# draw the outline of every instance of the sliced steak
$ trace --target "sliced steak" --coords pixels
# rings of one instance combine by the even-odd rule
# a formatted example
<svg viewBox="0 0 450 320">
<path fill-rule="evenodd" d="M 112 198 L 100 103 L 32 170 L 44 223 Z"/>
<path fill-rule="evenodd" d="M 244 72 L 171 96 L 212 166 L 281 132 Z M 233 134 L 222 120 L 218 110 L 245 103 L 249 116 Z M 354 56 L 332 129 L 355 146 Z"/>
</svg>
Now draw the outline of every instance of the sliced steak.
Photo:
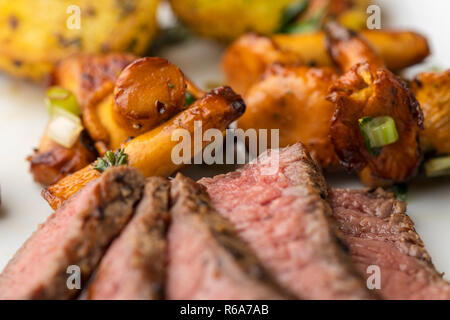
<svg viewBox="0 0 450 320">
<path fill-rule="evenodd" d="M 333 209 L 333 213 L 349 247 L 351 257 L 363 275 L 367 278 L 374 272 L 367 272 L 367 268 L 372 265 L 380 267 L 381 284 L 379 292 L 384 299 L 450 299 L 450 286 L 435 269 L 421 239 L 415 230 L 413 221 L 406 215 L 406 203 L 397 201 L 392 194 L 379 189 L 371 192 L 357 190 L 335 189 L 329 193 L 329 201 Z"/>
<path fill-rule="evenodd" d="M 89 286 L 87 295 L 89 299 L 116 300 L 130 299 L 135 300 L 144 300 L 163 299 L 163 287 L 165 279 L 166 249 L 166 232 L 169 219 L 168 209 L 169 203 L 169 182 L 163 178 L 153 177 L 148 179 L 144 191 L 143 196 L 137 207 L 135 215 L 122 232 L 120 236 L 114 241 L 103 258 L 97 271 Z"/>
<path fill-rule="evenodd" d="M 272 279 L 246 244 L 236 237 L 234 230 L 229 221 L 217 213 L 211 205 L 210 200 L 204 188 L 190 179 L 178 174 L 171 184 L 172 222 L 168 233 L 169 249 L 168 254 L 169 258 L 167 288 L 167 298 L 172 299 L 280 299 L 289 297 Z"/>
<path fill-rule="evenodd" d="M 325 200 L 327 193 L 327 186 L 320 171 L 301 144 L 297 143 L 293 146 L 277 150 L 269 150 L 253 162 L 234 172 L 212 178 L 203 178 L 199 182 L 206 186 L 213 204 L 221 214 L 231 220 L 238 233 L 251 247 L 263 262 L 275 275 L 276 279 L 298 297 L 306 299 L 370 299 L 371 295 L 365 286 L 362 278 L 354 268 L 342 247 L 331 219 L 330 207 Z"/>
<path fill-rule="evenodd" d="M 138 170 L 125 167 L 116 167 L 108 170 L 99 178 L 89 184 L 68 200 L 66 204 L 49 217 L 25 243 L 8 264 L 0 276 L 0 299 L 64 299 L 74 297 L 80 291 L 75 289 L 68 289 L 67 282 L 69 275 L 66 270 L 73 264 L 81 269 L 82 283 L 86 280 L 97 265 L 107 247 L 111 241 L 120 231 L 129 219 L 133 211 L 133 207 L 140 197 L 145 180 Z"/>
</svg>

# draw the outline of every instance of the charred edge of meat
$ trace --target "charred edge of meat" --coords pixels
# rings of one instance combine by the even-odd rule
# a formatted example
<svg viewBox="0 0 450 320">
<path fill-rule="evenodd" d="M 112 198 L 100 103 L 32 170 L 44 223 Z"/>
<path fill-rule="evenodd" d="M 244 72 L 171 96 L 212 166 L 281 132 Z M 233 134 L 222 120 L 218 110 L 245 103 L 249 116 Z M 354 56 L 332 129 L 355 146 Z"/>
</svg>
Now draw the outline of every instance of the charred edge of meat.
<svg viewBox="0 0 450 320">
<path fill-rule="evenodd" d="M 0 294 L 3 298 L 26 299 L 69 299 L 76 295 L 79 291 L 69 289 L 66 285 L 67 279 L 66 269 L 68 265 L 78 265 L 81 270 L 81 284 L 83 285 L 95 269 L 109 243 L 120 231 L 131 216 L 134 204 L 138 201 L 145 179 L 136 169 L 122 167 L 109 170 L 98 180 L 89 185 L 75 197 L 68 201 L 41 226 L 27 241 L 10 261 L 1 275 Z M 51 273 L 39 273 L 40 261 L 46 265 L 48 261 L 43 261 L 44 253 L 54 265 Z M 61 233 L 54 238 L 49 230 L 60 227 L 62 231 L 67 231 L 73 228 L 75 232 Z M 55 247 L 57 252 L 48 252 L 49 256 L 38 249 L 41 244 L 45 247 Z M 29 265 L 30 270 L 22 274 L 23 264 Z M 26 282 L 27 278 L 33 274 L 38 277 L 32 279 L 30 283 Z M 37 249 L 29 253 L 30 247 Z"/>
<path fill-rule="evenodd" d="M 129 168 L 122 166 L 124 167 L 115 167 L 107 170 L 101 178 L 103 184 L 108 185 L 114 183 L 117 185 L 117 189 L 111 192 L 102 196 L 106 198 L 92 213 L 85 222 L 86 225 L 94 220 L 99 221 L 104 220 L 108 217 L 110 219 L 117 215 L 118 212 L 123 210 L 126 202 L 132 200 L 135 206 L 142 195 L 144 182 L 144 178 L 137 169 L 126 170 Z M 93 275 L 87 277 L 83 274 L 82 283 L 82 287 L 86 287 Z M 88 261 L 89 257 L 84 257 L 79 263 L 79 265 L 84 265 L 84 261 Z M 64 206 L 70 204 L 67 200 L 58 210 L 62 210 Z M 139 195 L 136 197 L 136 186 L 139 186 Z M 113 239 L 102 249 L 106 253 L 106 249 L 112 241 Z M 100 256 L 94 270 L 95 270 L 101 260 Z M 78 294 L 79 295 L 83 294 L 81 290 Z M 104 189 L 107 190 L 108 186 Z M 122 227 L 119 232 L 123 229 Z"/>
<path fill-rule="evenodd" d="M 143 298 L 148 299 L 163 299 L 165 295 L 164 285 L 165 271 L 165 256 L 161 254 L 161 242 L 166 240 L 166 234 L 170 220 L 169 211 L 169 192 L 170 184 L 166 179 L 159 177 L 151 177 L 146 180 L 146 184 L 143 190 L 140 201 L 136 204 L 133 217 L 128 224 L 122 231 L 122 233 L 115 241 L 121 241 L 116 244 L 120 250 L 123 244 L 128 244 L 131 255 L 125 257 L 132 260 L 132 265 L 130 272 L 140 272 L 151 290 L 151 296 L 141 296 L 142 292 L 138 290 L 133 298 L 139 299 Z M 122 282 L 126 280 L 122 275 L 117 275 L 119 279 L 112 279 L 106 278 L 104 272 L 109 276 L 112 272 L 111 265 L 107 264 L 116 258 L 124 259 L 118 255 L 121 251 L 114 250 L 116 242 L 111 245 L 95 273 L 91 277 L 89 282 L 79 298 L 83 300 L 100 299 L 107 299 L 111 298 L 110 293 L 105 294 L 102 290 L 106 282 L 114 281 L 118 281 Z M 96 288 L 100 282 L 100 289 Z M 126 275 L 129 270 L 124 270 Z M 118 297 L 113 295 L 113 299 Z M 119 298 L 122 297 L 119 292 Z"/>
<path fill-rule="evenodd" d="M 159 235 L 166 241 L 171 218 L 169 213 L 170 207 L 170 182 L 166 179 L 158 177 L 152 177 L 147 179 L 147 184 L 143 192 L 151 192 L 152 196 L 157 207 L 154 211 L 159 214 L 155 217 L 151 217 L 157 221 L 155 221 L 150 228 L 149 233 Z M 151 284 L 152 290 L 160 299 L 164 299 L 166 293 L 163 279 L 162 281 L 153 281 Z M 165 275 L 166 272 L 165 267 L 159 270 L 157 266 L 153 265 L 153 261 L 152 264 L 147 266 L 147 271 L 150 275 L 154 275 L 155 273 Z M 138 206 L 136 210 L 136 214 L 139 214 L 140 207 Z"/>
<path fill-rule="evenodd" d="M 160 199 L 160 201 L 157 201 L 158 205 L 158 211 L 167 213 L 162 216 L 161 217 L 164 224 L 164 235 L 167 235 L 171 219 L 169 212 L 170 206 L 170 182 L 163 178 L 155 177 L 146 179 L 148 184 L 152 179 L 159 180 L 158 186 L 153 190 L 153 195 L 155 199 Z"/>
</svg>

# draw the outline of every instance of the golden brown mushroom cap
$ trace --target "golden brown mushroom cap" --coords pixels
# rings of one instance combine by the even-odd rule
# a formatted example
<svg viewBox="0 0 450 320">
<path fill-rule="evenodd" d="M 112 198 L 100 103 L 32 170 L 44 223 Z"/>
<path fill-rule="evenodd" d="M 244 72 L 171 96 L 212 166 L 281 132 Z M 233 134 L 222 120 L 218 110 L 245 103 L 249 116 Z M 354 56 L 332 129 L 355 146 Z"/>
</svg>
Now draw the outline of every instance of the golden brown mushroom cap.
<svg viewBox="0 0 450 320">
<path fill-rule="evenodd" d="M 114 93 L 114 108 L 116 120 L 128 128 L 138 130 L 145 132 L 161 123 L 178 112 L 183 108 L 185 103 L 186 83 L 184 75 L 180 69 L 165 59 L 152 57 L 147 57 L 136 60 L 123 70 L 116 82 Z"/>
</svg>

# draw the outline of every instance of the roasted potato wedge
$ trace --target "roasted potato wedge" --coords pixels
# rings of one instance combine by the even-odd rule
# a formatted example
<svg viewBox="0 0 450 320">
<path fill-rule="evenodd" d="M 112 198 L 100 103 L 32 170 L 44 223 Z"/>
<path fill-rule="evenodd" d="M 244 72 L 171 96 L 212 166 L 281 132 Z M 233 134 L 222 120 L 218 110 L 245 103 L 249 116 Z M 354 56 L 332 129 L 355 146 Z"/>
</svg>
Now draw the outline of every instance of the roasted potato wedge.
<svg viewBox="0 0 450 320">
<path fill-rule="evenodd" d="M 214 128 L 224 131 L 228 125 L 244 113 L 245 107 L 243 100 L 228 87 L 221 87 L 208 93 L 202 98 L 193 103 L 189 108 L 181 112 L 166 122 L 124 144 L 123 148 L 128 157 L 128 164 L 137 168 L 146 176 L 168 176 L 183 165 L 172 162 L 172 150 L 180 141 L 172 141 L 172 135 L 179 129 L 186 129 L 193 135 L 195 121 L 201 121 L 203 130 Z M 101 174 L 89 166 L 61 180 L 43 191 L 43 196 L 54 209 L 89 182 Z M 210 143 L 203 141 L 203 148 Z"/>
<path fill-rule="evenodd" d="M 417 75 L 410 85 L 412 91 L 419 102 L 424 114 L 424 124 L 425 128 L 421 133 L 420 137 L 422 148 L 426 151 L 433 151 L 440 155 L 446 155 L 450 154 L 450 70 L 437 73 L 427 72 Z"/>
<path fill-rule="evenodd" d="M 171 6 L 178 17 L 188 26 L 201 35 L 225 41 L 233 40 L 245 32 L 252 31 L 264 34 L 271 34 L 277 31 L 280 25 L 285 8 L 297 0 L 217 0 L 213 1 L 209 0 L 170 0 Z"/>
<path fill-rule="evenodd" d="M 240 94 L 244 94 L 251 84 L 257 81 L 265 71 L 266 67 L 273 63 L 292 64 L 303 64 L 315 66 L 334 66 L 327 52 L 325 37 L 322 32 L 288 35 L 281 34 L 268 38 L 251 34 L 244 35 L 235 41 L 226 51 L 222 60 L 222 67 L 228 83 Z M 398 70 L 422 61 L 430 53 L 426 39 L 414 32 L 405 32 L 368 30 L 361 33 L 369 41 L 388 68 Z"/>
<path fill-rule="evenodd" d="M 0 1 L 0 54 L 0 69 L 16 76 L 29 78 L 35 80 L 42 80 L 52 69 L 58 61 L 72 54 L 80 52 L 92 53 L 119 52 L 123 51 L 138 54 L 144 53 L 156 31 L 157 26 L 155 17 L 158 0 L 100 0 L 96 1 L 82 0 L 42 0 L 38 1 L 16 0 L 16 1 Z"/>
<path fill-rule="evenodd" d="M 377 64 L 380 60 L 371 54 L 365 55 L 371 47 L 355 34 L 334 23 L 327 25 L 327 35 L 332 57 L 340 67 L 344 70 L 354 62 L 354 66 L 337 80 L 330 89 L 329 100 L 335 104 L 335 109 L 330 130 L 330 136 L 336 152 L 344 166 L 359 172 L 364 170 L 364 177 L 370 176 L 374 177 L 374 182 L 380 179 L 390 182 L 402 182 L 414 177 L 422 158 L 419 143 L 419 133 L 423 125 L 423 116 L 419 105 L 414 96 L 404 83 L 384 67 Z M 395 142 L 385 145 L 375 154 L 367 146 L 360 128 L 360 121 L 365 117 L 379 117 L 388 115 L 394 121 L 398 137 Z M 363 56 L 357 56 L 358 51 Z"/>
<path fill-rule="evenodd" d="M 329 86 L 338 78 L 337 70 L 330 68 L 313 68 L 305 66 L 291 67 L 286 67 L 279 65 L 273 65 L 265 73 L 263 79 L 252 86 L 248 91 L 245 97 L 247 108 L 245 113 L 238 121 L 238 126 L 246 130 L 251 128 L 260 129 L 279 129 L 279 146 L 284 147 L 300 141 L 306 146 L 315 160 L 326 170 L 336 170 L 339 166 L 339 161 L 328 135 L 334 108 L 334 104 L 326 100 Z"/>
</svg>

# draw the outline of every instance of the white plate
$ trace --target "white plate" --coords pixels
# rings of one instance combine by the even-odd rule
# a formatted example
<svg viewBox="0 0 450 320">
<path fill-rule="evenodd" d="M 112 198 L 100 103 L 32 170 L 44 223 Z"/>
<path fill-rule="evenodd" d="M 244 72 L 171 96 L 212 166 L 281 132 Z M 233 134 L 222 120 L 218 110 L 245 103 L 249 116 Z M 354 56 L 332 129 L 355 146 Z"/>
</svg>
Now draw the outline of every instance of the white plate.
<svg viewBox="0 0 450 320">
<path fill-rule="evenodd" d="M 0 179 L 2 203 L 0 210 L 0 269 L 2 269 L 22 243 L 52 211 L 40 195 L 40 187 L 34 183 L 29 173 L 26 158 L 38 143 L 48 118 L 43 103 L 43 88 L 0 75 Z M 417 180 L 410 186 L 408 212 L 415 222 L 419 233 L 422 237 L 438 269 L 450 275 L 450 252 L 448 248 L 450 244 L 450 179 L 434 179 L 432 180 Z M 447 16 L 450 9 L 450 2 L 446 0 L 435 1 L 415 0 L 384 0 L 377 3 L 381 4 L 383 27 L 388 25 L 412 28 L 425 34 L 431 42 L 433 55 L 421 68 L 432 66 L 450 67 L 450 44 L 447 33 L 450 28 L 450 20 Z M 221 81 L 219 63 L 222 47 L 206 40 L 196 39 L 181 46 L 164 50 L 161 54 L 180 66 L 185 73 L 201 86 L 205 87 L 208 83 Z M 331 185 L 360 187 L 356 178 L 343 175 L 328 177 Z M 213 175 L 217 168 L 202 168 L 202 174 Z M 196 169 L 194 176 L 200 174 Z"/>
</svg>

